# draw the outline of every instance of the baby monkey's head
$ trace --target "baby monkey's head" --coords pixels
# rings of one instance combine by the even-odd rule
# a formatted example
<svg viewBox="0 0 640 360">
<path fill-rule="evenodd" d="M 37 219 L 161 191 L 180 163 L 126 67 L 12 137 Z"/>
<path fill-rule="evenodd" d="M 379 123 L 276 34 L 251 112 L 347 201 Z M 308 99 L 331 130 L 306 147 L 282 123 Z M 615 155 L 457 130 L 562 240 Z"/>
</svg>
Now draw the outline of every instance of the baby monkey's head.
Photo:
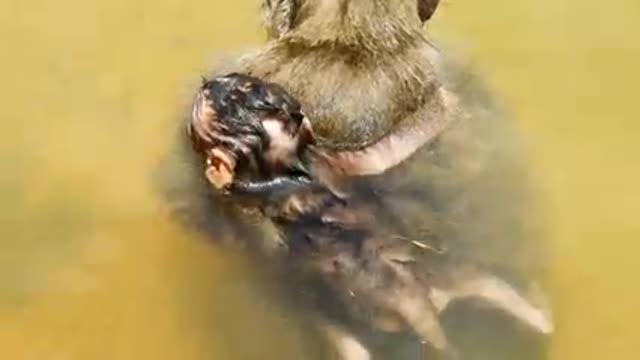
<svg viewBox="0 0 640 360">
<path fill-rule="evenodd" d="M 284 172 L 296 166 L 300 155 L 308 145 L 314 142 L 314 136 L 308 119 L 303 115 L 299 102 L 278 85 L 245 75 L 234 73 L 210 81 L 205 80 L 198 93 L 194 102 L 188 130 L 194 149 L 206 158 L 206 176 L 219 189 L 231 184 L 238 175 L 244 174 L 248 176 L 268 176 L 275 173 Z"/>
</svg>

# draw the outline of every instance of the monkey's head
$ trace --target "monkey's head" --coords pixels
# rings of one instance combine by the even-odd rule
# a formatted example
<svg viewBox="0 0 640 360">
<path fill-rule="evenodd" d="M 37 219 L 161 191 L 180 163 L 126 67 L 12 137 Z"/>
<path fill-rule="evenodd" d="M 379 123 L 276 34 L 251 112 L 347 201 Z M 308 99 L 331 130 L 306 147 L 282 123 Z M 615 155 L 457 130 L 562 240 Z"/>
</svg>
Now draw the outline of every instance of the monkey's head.
<svg viewBox="0 0 640 360">
<path fill-rule="evenodd" d="M 403 26 L 419 27 L 431 18 L 436 10 L 440 0 L 263 0 L 264 18 L 265 24 L 271 36 L 277 38 L 282 37 L 307 22 L 329 29 L 336 24 L 341 24 L 345 26 L 354 25 L 365 29 L 371 23 L 398 25 L 401 21 Z M 390 18 L 392 21 L 383 21 Z"/>
<path fill-rule="evenodd" d="M 300 153 L 315 140 L 309 120 L 302 113 L 298 102 L 279 86 L 248 76 L 234 73 L 210 81 L 204 80 L 194 102 L 188 132 L 195 150 L 206 158 L 205 173 L 209 181 L 218 188 L 223 188 L 231 184 L 238 175 L 255 176 L 284 172 L 297 165 Z"/>
</svg>

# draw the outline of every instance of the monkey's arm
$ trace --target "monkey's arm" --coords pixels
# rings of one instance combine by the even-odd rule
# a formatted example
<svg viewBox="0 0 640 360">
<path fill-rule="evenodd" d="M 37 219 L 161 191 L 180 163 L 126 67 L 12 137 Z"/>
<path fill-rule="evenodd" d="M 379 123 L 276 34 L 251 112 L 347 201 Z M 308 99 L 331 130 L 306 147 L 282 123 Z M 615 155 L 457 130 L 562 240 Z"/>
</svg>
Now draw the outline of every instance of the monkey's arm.
<svg viewBox="0 0 640 360">
<path fill-rule="evenodd" d="M 230 192 L 237 194 L 251 195 L 261 197 L 267 200 L 272 200 L 281 199 L 298 192 L 314 190 L 322 188 L 320 184 L 305 176 L 278 176 L 273 178 L 262 180 L 247 180 L 235 181 L 230 187 Z"/>
<path fill-rule="evenodd" d="M 459 115 L 456 95 L 440 87 L 431 103 L 424 106 L 424 110 L 417 112 L 414 116 L 419 118 L 415 122 L 411 122 L 407 125 L 402 125 L 397 129 L 377 142 L 360 150 L 326 152 L 326 160 L 335 171 L 346 176 L 363 176 L 380 174 L 404 161 L 426 144 L 432 141 L 445 130 L 451 121 Z"/>
<path fill-rule="evenodd" d="M 210 183 L 220 190 L 228 190 L 231 194 L 240 195 L 247 195 L 271 201 L 283 198 L 298 192 L 315 190 L 322 188 L 322 185 L 308 176 L 303 174 L 293 173 L 287 176 L 279 175 L 264 179 L 238 179 L 235 172 L 236 162 L 235 158 L 223 149 L 215 148 L 210 151 L 207 159 L 207 163 L 205 173 Z"/>
</svg>

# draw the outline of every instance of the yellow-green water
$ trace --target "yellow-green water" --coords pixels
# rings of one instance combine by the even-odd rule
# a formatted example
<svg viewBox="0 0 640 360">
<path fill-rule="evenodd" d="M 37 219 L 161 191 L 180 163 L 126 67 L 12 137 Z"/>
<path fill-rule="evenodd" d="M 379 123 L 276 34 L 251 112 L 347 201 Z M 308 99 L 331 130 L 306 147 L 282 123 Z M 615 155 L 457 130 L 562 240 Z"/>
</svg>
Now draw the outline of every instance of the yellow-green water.
<svg viewBox="0 0 640 360">
<path fill-rule="evenodd" d="M 211 247 L 162 219 L 149 184 L 149 175 L 169 141 L 171 125 L 188 95 L 189 87 L 217 52 L 259 43 L 257 1 L 149 0 L 45 1 L 0 0 L 0 160 L 0 357 L 6 359 L 227 359 L 238 349 L 255 358 L 299 358 L 305 350 L 288 324 L 268 302 L 257 301 L 242 272 Z M 546 196 L 543 210 L 550 221 L 548 232 L 554 253 L 551 269 L 551 295 L 559 327 L 550 347 L 552 360 L 635 359 L 640 326 L 639 244 L 640 236 L 640 143 L 638 137 L 640 112 L 636 97 L 640 74 L 640 1 L 616 0 L 607 3 L 590 0 L 449 1 L 445 2 L 432 27 L 437 35 L 458 45 L 483 71 L 492 87 L 506 100 L 530 143 L 535 176 Z M 238 281 L 219 281 L 234 276 Z"/>
</svg>

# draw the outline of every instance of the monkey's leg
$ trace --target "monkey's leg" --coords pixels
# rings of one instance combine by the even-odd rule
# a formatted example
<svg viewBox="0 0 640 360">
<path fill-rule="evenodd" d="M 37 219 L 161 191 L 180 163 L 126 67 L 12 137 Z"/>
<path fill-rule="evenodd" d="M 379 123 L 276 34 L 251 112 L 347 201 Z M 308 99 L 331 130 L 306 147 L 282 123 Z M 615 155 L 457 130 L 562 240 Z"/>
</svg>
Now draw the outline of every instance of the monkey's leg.
<svg viewBox="0 0 640 360">
<path fill-rule="evenodd" d="M 475 298 L 480 300 L 487 304 L 507 313 L 513 316 L 520 321 L 537 331 L 543 334 L 549 334 L 553 332 L 553 325 L 552 321 L 544 311 L 532 305 L 529 301 L 524 298 L 510 285 L 504 281 L 490 274 L 482 272 L 469 272 L 462 276 L 457 278 L 454 284 L 449 289 L 433 289 L 431 297 L 439 312 L 443 311 L 450 302 L 457 299 L 466 298 Z"/>
<path fill-rule="evenodd" d="M 364 347 L 354 336 L 336 325 L 325 323 L 322 328 L 331 342 L 333 343 L 337 351 L 340 360 L 370 360 L 371 358 L 369 350 Z"/>
<path fill-rule="evenodd" d="M 449 344 L 445 333 L 440 323 L 437 310 L 429 301 L 429 299 L 417 296 L 411 296 L 407 297 L 400 297 L 396 302 L 395 306 L 398 313 L 422 341 L 424 345 L 429 345 L 435 349 L 441 354 L 449 355 L 453 355 L 454 351 Z"/>
</svg>

